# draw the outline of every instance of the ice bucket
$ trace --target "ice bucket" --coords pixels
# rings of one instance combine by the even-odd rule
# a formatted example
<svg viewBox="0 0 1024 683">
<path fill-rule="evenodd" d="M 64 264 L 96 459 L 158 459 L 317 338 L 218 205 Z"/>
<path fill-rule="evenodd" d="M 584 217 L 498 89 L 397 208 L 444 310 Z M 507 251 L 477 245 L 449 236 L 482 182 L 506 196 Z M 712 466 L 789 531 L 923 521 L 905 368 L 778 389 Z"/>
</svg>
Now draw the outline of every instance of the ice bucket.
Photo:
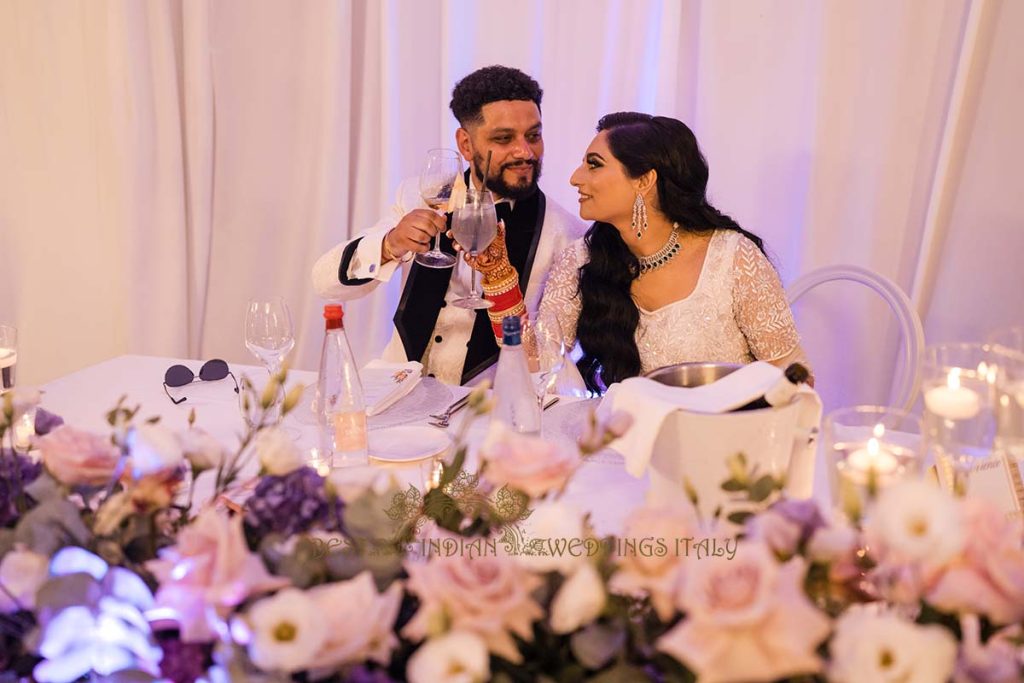
<svg viewBox="0 0 1024 683">
<path fill-rule="evenodd" d="M 760 473 L 786 477 L 788 495 L 807 499 L 812 493 L 817 430 L 821 414 L 820 400 L 812 390 L 797 394 L 791 402 L 780 407 L 716 414 L 676 411 L 665 420 L 654 446 L 649 467 L 650 482 L 649 497 L 652 503 L 670 503 L 684 496 L 684 482 L 688 480 L 697 492 L 702 515 L 711 515 L 719 505 L 728 510 L 729 497 L 720 487 L 730 476 L 726 463 L 726 459 L 742 451 L 750 465 L 756 465 Z M 720 363 L 685 363 L 656 369 L 645 376 L 669 386 L 694 387 L 713 382 L 736 370 L 741 365 Z"/>
</svg>

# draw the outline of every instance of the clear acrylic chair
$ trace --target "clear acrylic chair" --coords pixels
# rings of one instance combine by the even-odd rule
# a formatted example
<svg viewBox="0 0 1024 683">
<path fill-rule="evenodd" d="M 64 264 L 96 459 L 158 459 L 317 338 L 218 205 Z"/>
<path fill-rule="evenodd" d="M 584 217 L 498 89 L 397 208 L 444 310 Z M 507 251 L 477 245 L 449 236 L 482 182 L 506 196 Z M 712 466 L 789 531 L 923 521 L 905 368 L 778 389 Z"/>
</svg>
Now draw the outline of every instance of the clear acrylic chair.
<svg viewBox="0 0 1024 683">
<path fill-rule="evenodd" d="M 835 281 L 850 281 L 866 286 L 883 298 L 898 320 L 901 332 L 901 350 L 894 373 L 891 394 L 891 405 L 910 411 L 915 403 L 920 384 L 920 357 L 925 344 L 922 323 L 910 300 L 900 287 L 888 278 L 865 268 L 851 265 L 837 265 L 816 269 L 801 276 L 786 288 L 790 306 L 813 288 L 825 283 Z"/>
</svg>

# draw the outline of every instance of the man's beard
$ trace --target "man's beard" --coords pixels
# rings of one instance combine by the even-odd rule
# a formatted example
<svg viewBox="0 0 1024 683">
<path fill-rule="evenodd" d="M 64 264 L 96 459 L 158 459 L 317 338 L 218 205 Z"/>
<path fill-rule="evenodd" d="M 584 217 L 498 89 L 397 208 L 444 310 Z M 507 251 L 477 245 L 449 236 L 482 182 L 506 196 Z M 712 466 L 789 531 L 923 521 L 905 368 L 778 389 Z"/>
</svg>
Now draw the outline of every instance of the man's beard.
<svg viewBox="0 0 1024 683">
<path fill-rule="evenodd" d="M 539 159 L 532 159 L 523 161 L 504 164 L 495 173 L 488 177 L 487 188 L 499 197 L 511 200 L 523 199 L 530 196 L 536 191 L 539 178 L 541 174 L 541 163 Z M 511 185 L 504 181 L 503 173 L 505 169 L 524 164 L 530 165 L 533 169 L 530 180 L 525 182 Z M 473 162 L 474 172 L 478 181 L 484 176 L 485 157 L 474 154 Z"/>
</svg>

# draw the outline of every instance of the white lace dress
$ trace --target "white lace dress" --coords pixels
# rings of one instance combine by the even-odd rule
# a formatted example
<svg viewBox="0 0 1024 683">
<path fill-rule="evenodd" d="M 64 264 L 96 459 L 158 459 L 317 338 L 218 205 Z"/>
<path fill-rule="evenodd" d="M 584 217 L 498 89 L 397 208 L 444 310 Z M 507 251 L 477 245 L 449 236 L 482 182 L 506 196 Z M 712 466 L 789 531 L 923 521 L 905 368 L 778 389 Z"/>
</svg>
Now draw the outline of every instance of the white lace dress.
<svg viewBox="0 0 1024 683">
<path fill-rule="evenodd" d="M 780 363 L 799 360 L 805 362 L 794 320 L 778 275 L 768 260 L 751 241 L 736 231 L 718 230 L 712 235 L 696 287 L 689 296 L 652 311 L 639 307 L 640 319 L 635 335 L 643 373 L 663 366 L 685 362 L 717 362 L 748 363 L 756 359 Z M 581 303 L 578 291 L 578 271 L 589 260 L 585 244 L 581 238 L 568 246 L 558 258 L 548 280 L 540 308 L 540 316 L 556 318 L 569 347 L 574 344 Z"/>
</svg>

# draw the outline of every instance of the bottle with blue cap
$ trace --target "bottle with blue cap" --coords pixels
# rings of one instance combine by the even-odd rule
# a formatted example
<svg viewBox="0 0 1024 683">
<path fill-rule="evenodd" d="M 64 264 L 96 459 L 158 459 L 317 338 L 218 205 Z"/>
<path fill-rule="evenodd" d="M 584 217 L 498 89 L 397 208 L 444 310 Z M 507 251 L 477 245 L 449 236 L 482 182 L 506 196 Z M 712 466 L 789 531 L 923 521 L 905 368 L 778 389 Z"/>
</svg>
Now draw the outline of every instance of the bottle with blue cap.
<svg viewBox="0 0 1024 683">
<path fill-rule="evenodd" d="M 502 325 L 503 340 L 496 371 L 494 385 L 494 392 L 496 403 L 492 419 L 501 421 L 514 431 L 524 433 L 539 434 L 541 427 L 541 413 L 522 343 L 522 321 L 517 315 L 503 318 Z"/>
</svg>

